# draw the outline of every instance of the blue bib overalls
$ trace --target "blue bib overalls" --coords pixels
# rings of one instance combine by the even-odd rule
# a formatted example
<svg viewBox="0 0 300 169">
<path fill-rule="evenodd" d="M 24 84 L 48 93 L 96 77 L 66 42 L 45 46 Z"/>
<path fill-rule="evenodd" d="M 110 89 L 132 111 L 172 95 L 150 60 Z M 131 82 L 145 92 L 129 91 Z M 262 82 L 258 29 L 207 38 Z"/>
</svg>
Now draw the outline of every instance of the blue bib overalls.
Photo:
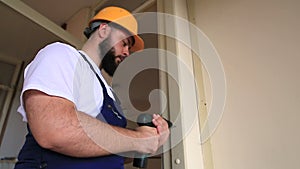
<svg viewBox="0 0 300 169">
<path fill-rule="evenodd" d="M 123 169 L 124 159 L 122 156 L 115 155 L 111 155 L 91 158 L 77 158 L 64 155 L 45 149 L 38 145 L 31 132 L 28 126 L 28 133 L 26 136 L 26 140 L 20 152 L 18 157 L 18 161 L 16 164 L 15 169 L 78 169 Z M 109 124 L 116 126 L 122 127 L 126 127 L 127 122 L 118 104 L 108 95 L 107 90 L 104 84 L 97 73 L 94 70 L 91 65 L 83 55 L 82 55 L 96 75 L 102 87 L 104 97 L 102 109 L 96 118 Z"/>
</svg>

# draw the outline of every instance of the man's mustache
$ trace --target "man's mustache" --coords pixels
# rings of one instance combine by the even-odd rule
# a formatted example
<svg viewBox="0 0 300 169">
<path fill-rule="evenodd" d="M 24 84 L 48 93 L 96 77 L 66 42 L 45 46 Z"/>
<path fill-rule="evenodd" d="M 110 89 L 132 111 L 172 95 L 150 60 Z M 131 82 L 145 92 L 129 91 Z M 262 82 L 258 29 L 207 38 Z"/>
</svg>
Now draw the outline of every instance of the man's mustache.
<svg viewBox="0 0 300 169">
<path fill-rule="evenodd" d="M 126 57 L 127 56 L 118 55 L 116 56 L 115 57 L 115 58 L 119 58 L 121 61 L 122 62 Z"/>
</svg>

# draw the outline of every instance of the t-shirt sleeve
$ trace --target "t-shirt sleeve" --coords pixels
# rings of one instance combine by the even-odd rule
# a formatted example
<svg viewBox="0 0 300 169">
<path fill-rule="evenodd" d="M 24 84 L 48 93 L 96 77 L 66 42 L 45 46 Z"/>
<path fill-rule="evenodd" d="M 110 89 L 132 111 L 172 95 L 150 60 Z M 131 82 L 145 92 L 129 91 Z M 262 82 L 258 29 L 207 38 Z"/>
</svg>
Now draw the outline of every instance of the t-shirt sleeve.
<svg viewBox="0 0 300 169">
<path fill-rule="evenodd" d="M 76 55 L 76 50 L 64 44 L 58 43 L 53 44 L 49 45 L 39 51 L 35 58 L 26 69 L 24 75 L 24 80 L 23 89 L 21 95 L 21 108 L 19 108 L 20 113 L 24 115 L 22 111 L 23 105 L 22 95 L 26 91 L 32 89 L 38 90 L 52 96 L 56 96 L 65 98 L 69 100 L 74 103 L 74 95 L 73 93 L 74 79 L 77 66 L 78 58 Z M 26 117 L 24 117 L 25 122 L 26 121 Z"/>
</svg>

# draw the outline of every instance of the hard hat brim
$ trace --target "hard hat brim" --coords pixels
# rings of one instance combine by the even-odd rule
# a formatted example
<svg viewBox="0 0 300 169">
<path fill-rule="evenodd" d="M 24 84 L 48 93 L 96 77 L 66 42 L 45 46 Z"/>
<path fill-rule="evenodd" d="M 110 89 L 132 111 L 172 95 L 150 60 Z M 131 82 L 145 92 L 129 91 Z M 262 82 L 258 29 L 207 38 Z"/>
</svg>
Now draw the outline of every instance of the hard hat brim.
<svg viewBox="0 0 300 169">
<path fill-rule="evenodd" d="M 130 49 L 131 52 L 136 52 L 144 49 L 144 42 L 141 37 L 137 35 L 133 35 L 135 42 L 134 44 Z"/>
</svg>

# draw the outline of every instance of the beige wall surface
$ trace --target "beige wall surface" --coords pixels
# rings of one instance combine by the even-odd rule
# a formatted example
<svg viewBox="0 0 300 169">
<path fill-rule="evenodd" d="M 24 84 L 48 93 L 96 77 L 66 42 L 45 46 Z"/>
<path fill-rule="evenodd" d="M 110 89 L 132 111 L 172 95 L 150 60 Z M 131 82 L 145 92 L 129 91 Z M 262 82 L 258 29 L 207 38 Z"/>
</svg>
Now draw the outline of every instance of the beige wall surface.
<svg viewBox="0 0 300 169">
<path fill-rule="evenodd" d="M 300 165 L 299 155 L 300 151 L 300 136 L 299 132 L 300 124 L 300 80 L 299 76 L 300 68 L 300 56 L 299 52 L 300 46 L 300 24 L 299 20 L 300 14 L 300 1 L 296 0 L 225 0 L 201 0 L 195 1 L 196 21 L 197 25 L 210 39 L 218 51 L 225 70 L 227 85 L 227 98 L 223 117 L 212 138 L 212 150 L 215 169 L 298 169 Z"/>
</svg>

